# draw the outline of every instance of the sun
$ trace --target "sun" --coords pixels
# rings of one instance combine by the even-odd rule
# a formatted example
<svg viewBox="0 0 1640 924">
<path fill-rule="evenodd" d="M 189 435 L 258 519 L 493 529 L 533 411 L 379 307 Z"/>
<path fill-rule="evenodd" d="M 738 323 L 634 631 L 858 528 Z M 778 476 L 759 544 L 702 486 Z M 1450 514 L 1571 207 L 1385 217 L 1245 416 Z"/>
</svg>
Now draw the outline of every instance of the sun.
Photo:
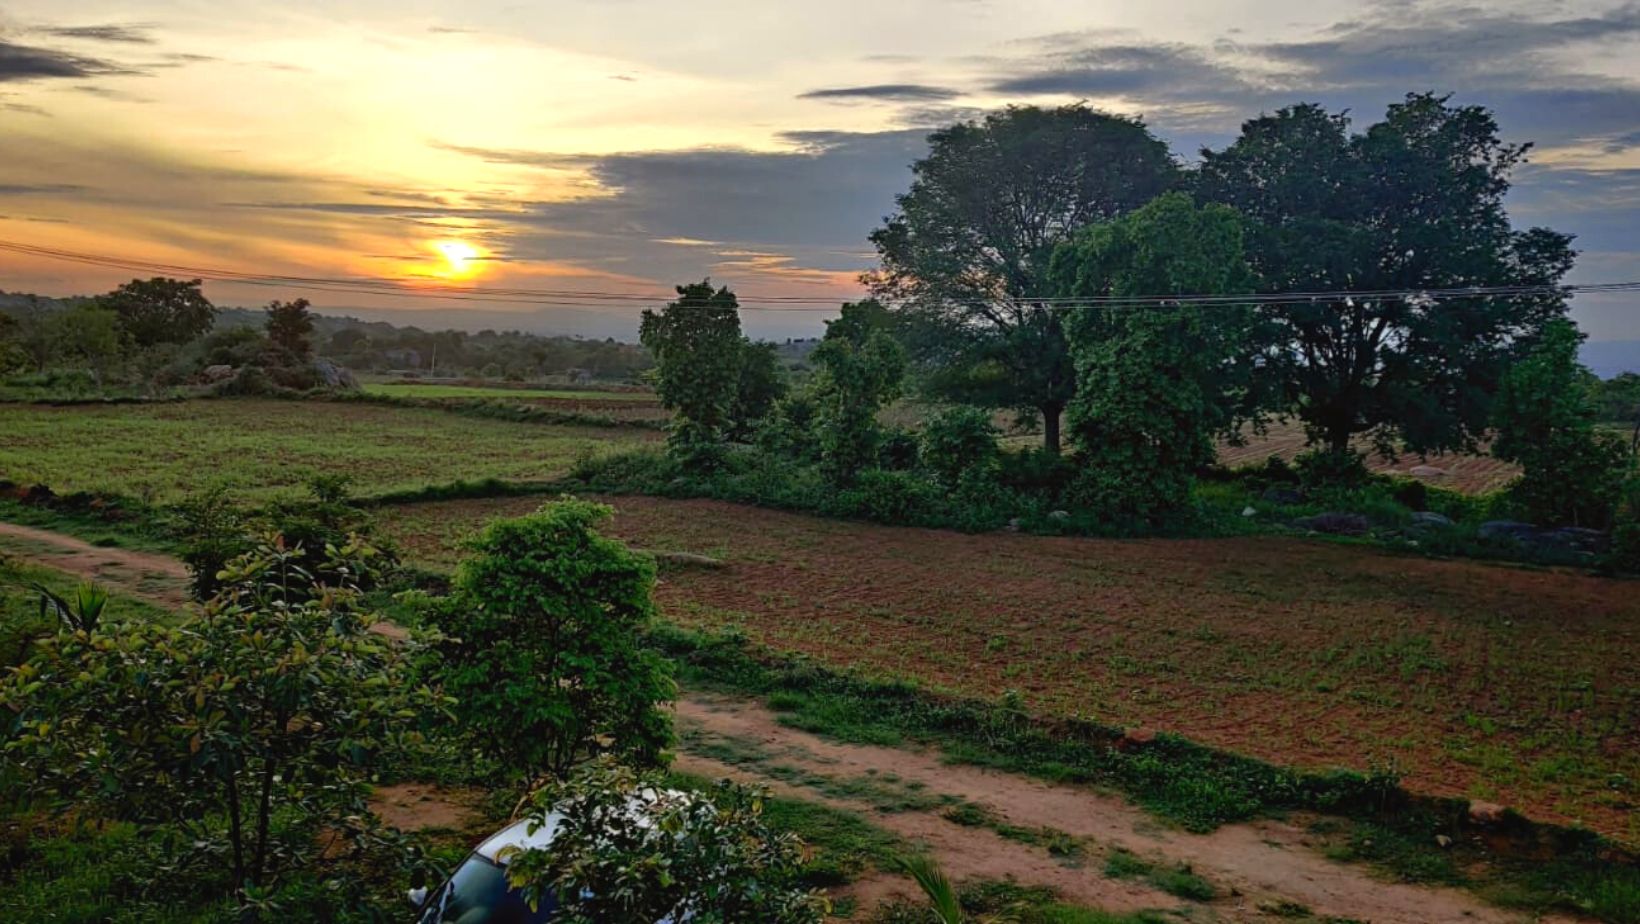
<svg viewBox="0 0 1640 924">
<path fill-rule="evenodd" d="M 436 274 L 448 278 L 465 278 L 475 274 L 479 268 L 477 263 L 482 257 L 481 252 L 471 244 L 465 241 L 451 239 L 432 242 L 432 247 L 443 259 L 446 265 Z"/>
</svg>

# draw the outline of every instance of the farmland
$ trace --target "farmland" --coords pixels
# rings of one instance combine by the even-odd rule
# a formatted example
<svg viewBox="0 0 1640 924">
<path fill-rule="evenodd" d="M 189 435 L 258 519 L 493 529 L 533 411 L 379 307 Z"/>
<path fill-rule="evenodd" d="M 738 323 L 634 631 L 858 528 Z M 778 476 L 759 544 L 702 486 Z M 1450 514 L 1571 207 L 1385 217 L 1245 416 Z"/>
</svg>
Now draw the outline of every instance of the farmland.
<svg viewBox="0 0 1640 924">
<path fill-rule="evenodd" d="M 428 384 L 406 382 L 365 383 L 362 387 L 364 393 L 403 397 L 430 398 L 485 398 L 509 400 L 552 399 L 583 401 L 614 401 L 652 403 L 656 400 L 653 394 L 640 391 L 607 391 L 531 388 L 525 387 L 517 388 L 476 385 Z"/>
<path fill-rule="evenodd" d="M 579 451 L 610 441 L 642 439 L 654 434 L 471 419 L 434 409 L 385 407 L 367 404 L 245 400 L 199 401 L 132 406 L 0 406 L 0 423 L 7 437 L 0 445 L 0 477 L 19 483 L 45 483 L 57 492 L 104 491 L 169 503 L 216 483 L 250 499 L 264 499 L 292 491 L 316 474 L 346 475 L 360 494 L 417 488 L 428 484 L 487 478 L 539 480 L 560 476 Z"/>
<path fill-rule="evenodd" d="M 1407 455 L 1391 458 L 1377 454 L 1366 439 L 1357 439 L 1354 447 L 1367 455 L 1367 467 L 1376 473 L 1410 475 L 1430 484 L 1472 494 L 1497 490 L 1520 474 L 1518 467 L 1485 454 L 1449 453 L 1425 457 Z M 1242 446 L 1221 442 L 1217 450 L 1220 463 L 1230 469 L 1260 465 L 1273 455 L 1290 462 L 1305 449 L 1305 436 L 1299 424 L 1274 424 L 1263 434 L 1247 433 Z"/>
<path fill-rule="evenodd" d="M 989 699 L 1017 689 L 1035 709 L 1117 725 L 1155 728 L 1282 764 L 1313 768 L 1395 768 L 1418 791 L 1502 801 L 1545 820 L 1574 822 L 1632 842 L 1640 839 L 1630 804 L 1640 768 L 1640 606 L 1623 583 L 1575 574 L 1403 557 L 1353 547 L 1266 537 L 1218 540 L 1105 540 L 949 533 L 844 523 L 713 502 L 617 498 L 613 533 L 640 546 L 723 557 L 730 568 L 671 573 L 658 592 L 667 619 L 694 628 L 738 630 L 774 648 L 803 652 L 831 665 L 909 678 L 932 688 Z M 422 565 L 449 567 L 454 541 L 490 517 L 527 512 L 538 499 L 413 504 L 379 511 L 381 524 Z"/>
</svg>

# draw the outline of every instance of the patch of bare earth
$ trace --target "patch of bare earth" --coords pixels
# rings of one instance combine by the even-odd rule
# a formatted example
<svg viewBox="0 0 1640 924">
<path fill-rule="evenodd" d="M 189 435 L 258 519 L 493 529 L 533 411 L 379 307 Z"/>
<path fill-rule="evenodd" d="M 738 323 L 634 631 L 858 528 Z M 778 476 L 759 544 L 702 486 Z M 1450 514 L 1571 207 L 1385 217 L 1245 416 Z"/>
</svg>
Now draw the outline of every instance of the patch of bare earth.
<svg viewBox="0 0 1640 924">
<path fill-rule="evenodd" d="M 1428 559 L 1321 541 L 1264 536 L 1224 539 L 1098 539 L 997 533 L 977 535 L 840 521 L 713 501 L 617 497 L 609 532 L 641 548 L 699 553 L 725 561 L 722 569 L 679 569 L 666 572 L 656 594 L 669 621 L 704 630 L 737 629 L 759 644 L 812 656 L 829 666 L 909 677 L 930 688 L 989 700 L 1015 689 L 1041 714 L 1090 717 L 1116 727 L 1144 726 L 1283 765 L 1309 769 L 1393 767 L 1413 791 L 1503 802 L 1545 822 L 1578 823 L 1630 843 L 1640 843 L 1640 772 L 1640 599 L 1632 584 L 1580 573 Z M 388 531 L 417 560 L 445 568 L 455 559 L 454 542 L 493 517 L 528 512 L 545 499 L 515 498 L 402 506 L 381 512 Z"/>
<path fill-rule="evenodd" d="M 171 608 L 181 607 L 187 600 L 188 571 L 180 561 L 165 555 L 97 546 L 71 536 L 17 524 L 0 522 L 0 552 L 105 585 L 112 590 Z"/>
<path fill-rule="evenodd" d="M 1437 924 L 1441 922 L 1519 922 L 1528 917 L 1490 907 L 1464 892 L 1377 880 L 1363 868 L 1332 863 L 1311 846 L 1306 832 L 1277 820 L 1229 826 L 1203 836 L 1161 827 L 1151 816 L 1121 800 L 1078 787 L 1054 785 L 1021 776 L 943 762 L 938 754 L 831 741 L 781 725 L 776 714 L 745 700 L 694 695 L 677 703 L 679 722 L 699 735 L 754 745 L 779 757 L 779 765 L 819 776 L 888 778 L 985 806 L 1000 820 L 1020 827 L 1055 829 L 1092 845 L 1090 855 L 1078 864 L 1051 857 L 1046 850 L 950 821 L 934 811 L 914 810 L 872 815 L 871 821 L 928 850 L 954 878 L 1012 878 L 1023 884 L 1052 887 L 1071 903 L 1113 911 L 1199 907 L 1135 881 L 1105 877 L 1102 854 L 1118 847 L 1161 864 L 1185 864 L 1216 887 L 1220 896 L 1206 905 L 1220 921 L 1270 920 L 1267 908 L 1302 905 L 1317 917 L 1336 917 L 1380 924 Z M 763 776 L 758 762 L 733 764 L 685 753 L 677 768 L 707 776 L 724 776 L 767 785 L 780 794 L 865 812 L 870 806 L 781 781 L 793 775 Z M 910 883 L 878 873 L 843 891 L 868 907 L 883 899 L 914 894 Z"/>
<path fill-rule="evenodd" d="M 386 825 L 405 832 L 441 830 L 469 833 L 480 827 L 485 818 L 477 806 L 482 794 L 477 790 L 441 786 L 434 784 L 410 782 L 379 787 L 372 793 L 369 803 L 372 810 Z"/>
</svg>

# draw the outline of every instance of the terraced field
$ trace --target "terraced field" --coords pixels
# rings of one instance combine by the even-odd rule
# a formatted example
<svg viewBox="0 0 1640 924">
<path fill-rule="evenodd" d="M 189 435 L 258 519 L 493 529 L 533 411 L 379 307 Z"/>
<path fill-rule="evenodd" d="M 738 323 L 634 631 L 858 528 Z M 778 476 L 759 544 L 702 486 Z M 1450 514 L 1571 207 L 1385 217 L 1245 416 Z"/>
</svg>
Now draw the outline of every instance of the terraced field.
<svg viewBox="0 0 1640 924">
<path fill-rule="evenodd" d="M 1376 455 L 1367 440 L 1358 440 L 1356 448 L 1368 455 L 1368 467 L 1375 472 L 1404 475 L 1417 478 L 1431 484 L 1473 494 L 1483 493 L 1501 488 L 1519 474 L 1519 467 L 1485 455 L 1449 454 L 1428 457 L 1404 456 L 1393 459 Z M 1245 445 L 1238 446 L 1222 443 L 1218 448 L 1218 458 L 1223 465 L 1233 468 L 1261 465 L 1271 456 L 1278 456 L 1289 461 L 1306 449 L 1302 428 L 1296 424 L 1275 425 L 1264 435 L 1249 435 Z"/>
</svg>

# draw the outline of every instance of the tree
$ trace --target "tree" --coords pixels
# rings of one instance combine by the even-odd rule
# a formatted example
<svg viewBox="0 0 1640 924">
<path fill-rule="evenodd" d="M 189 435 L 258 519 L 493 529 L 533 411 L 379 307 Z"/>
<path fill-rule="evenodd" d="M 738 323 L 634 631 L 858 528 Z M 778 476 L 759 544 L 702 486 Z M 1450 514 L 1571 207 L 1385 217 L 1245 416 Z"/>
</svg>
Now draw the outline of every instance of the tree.
<svg viewBox="0 0 1640 924">
<path fill-rule="evenodd" d="M 2 747 L 11 783 L 78 815 L 128 821 L 147 827 L 177 826 L 187 833 L 182 844 L 204 858 L 225 856 L 240 900 L 276 887 L 282 875 L 316 856 L 320 831 L 351 832 L 366 814 L 367 775 L 386 751 L 414 739 L 407 719 L 439 704 L 433 693 L 409 687 L 403 653 L 368 628 L 377 618 L 360 608 L 360 596 L 349 580 L 361 547 L 338 548 L 321 574 L 296 567 L 297 551 L 274 538 L 228 567 L 223 588 L 196 613 L 173 625 L 143 619 L 58 634 L 38 642 L 30 659 L 0 682 L 0 701 L 13 715 Z"/>
<path fill-rule="evenodd" d="M 522 518 L 495 521 L 469 546 L 474 554 L 458 566 L 451 596 L 434 609 L 433 618 L 451 637 L 444 643 L 442 677 L 446 691 L 457 699 L 460 724 L 509 771 L 530 776 L 566 776 L 576 764 L 601 753 L 614 753 L 629 761 L 654 765 L 672 738 L 665 705 L 675 694 L 668 663 L 642 645 L 640 634 L 653 618 L 654 563 L 598 533 L 594 527 L 611 513 L 607 506 L 566 499 Z"/>
<path fill-rule="evenodd" d="M 679 297 L 658 313 L 645 309 L 641 318 L 640 339 L 655 359 L 656 392 L 664 406 L 675 413 L 667 444 L 674 456 L 690 467 L 709 468 L 716 464 L 732 426 L 732 416 L 741 381 L 742 341 L 737 299 L 728 288 L 714 289 L 708 279 L 699 283 L 676 287 Z"/>
<path fill-rule="evenodd" d="M 1100 513 L 1125 521 L 1154 524 L 1188 505 L 1195 473 L 1214 459 L 1215 437 L 1229 431 L 1240 416 L 1254 413 L 1253 370 L 1261 358 L 1253 333 L 1254 317 L 1249 307 L 1215 302 L 1210 305 L 1084 305 L 1067 310 L 1066 329 L 1077 372 L 1077 394 L 1068 411 L 1071 430 L 1087 469 L 1079 486 L 1085 502 Z M 1077 297 L 1130 297 L 1163 294 L 1234 294 L 1251 290 L 1252 275 L 1243 255 L 1240 219 L 1232 209 L 1218 205 L 1198 207 L 1186 193 L 1169 193 L 1126 216 L 1085 230 L 1057 250 L 1051 267 L 1062 295 Z"/>
<path fill-rule="evenodd" d="M 873 300 L 842 305 L 839 318 L 827 322 L 826 334 L 810 356 L 817 367 L 812 389 L 821 468 L 833 482 L 846 483 L 875 462 L 882 432 L 875 415 L 887 404 L 898 397 L 906 366 L 905 351 L 889 332 L 891 320 L 884 306 Z"/>
<path fill-rule="evenodd" d="M 925 420 L 919 436 L 918 457 L 924 467 L 931 471 L 948 487 L 955 487 L 967 472 L 991 474 L 998 460 L 997 430 L 988 412 L 967 405 L 942 409 Z"/>
<path fill-rule="evenodd" d="M 52 361 L 69 367 L 88 369 L 100 383 L 109 369 L 124 353 L 126 341 L 119 317 L 115 312 L 92 302 L 84 302 L 43 316 L 44 336 Z"/>
<path fill-rule="evenodd" d="M 802 846 L 793 835 L 773 832 L 762 818 L 763 794 L 724 780 L 709 793 L 672 790 L 662 775 L 644 775 L 603 762 L 566 783 L 551 784 L 536 796 L 532 817 L 538 825 L 556 821 L 550 845 L 513 852 L 507 865 L 508 882 L 535 905 L 550 898 L 558 904 L 552 920 L 573 924 L 608 922 L 688 921 L 697 924 L 819 924 L 830 909 L 824 897 L 801 886 Z"/>
<path fill-rule="evenodd" d="M 1053 248 L 1082 226 L 1120 216 L 1146 202 L 1175 183 L 1178 171 L 1166 147 L 1138 121 L 1102 113 L 1078 104 L 1056 108 L 1010 107 L 976 122 L 959 123 L 931 134 L 929 155 L 914 165 L 912 189 L 897 198 L 897 210 L 871 238 L 880 255 L 881 268 L 867 277 L 874 294 L 907 313 L 915 357 L 929 370 L 928 387 L 958 401 L 1040 412 L 1043 418 L 1045 448 L 1058 452 L 1059 416 L 1074 394 L 1074 374 L 1057 315 L 1038 300 L 1050 293 L 1045 271 Z"/>
<path fill-rule="evenodd" d="M 295 361 L 304 362 L 311 358 L 312 350 L 311 337 L 314 325 L 308 300 L 300 298 L 290 302 L 272 301 L 266 309 L 266 331 L 271 342 Z"/>
<path fill-rule="evenodd" d="M 771 343 L 755 343 L 743 337 L 740 347 L 740 369 L 735 398 L 731 411 L 731 425 L 729 436 L 740 441 L 748 440 L 756 431 L 759 424 L 769 417 L 777 401 L 785 395 L 786 385 L 779 366 L 775 345 Z"/>
<path fill-rule="evenodd" d="M 1499 458 L 1523 466 L 1523 475 L 1507 489 L 1534 522 L 1601 528 L 1609 526 L 1624 478 L 1634 465 L 1623 438 L 1598 427 L 1598 411 L 1590 396 L 1595 376 L 1576 359 L 1583 336 L 1570 320 L 1558 320 L 1548 323 L 1540 340 L 1504 377 L 1492 412 L 1496 432 L 1491 451 Z"/>
<path fill-rule="evenodd" d="M 97 299 L 102 306 L 116 312 L 125 335 L 140 349 L 163 343 L 180 344 L 190 342 L 207 333 L 214 323 L 217 309 L 201 292 L 202 281 L 198 279 L 188 281 L 158 277 L 146 280 L 134 280 Z"/>
<path fill-rule="evenodd" d="M 1248 219 L 1248 255 L 1264 292 L 1419 290 L 1456 287 L 1557 284 L 1573 264 L 1569 237 L 1546 229 L 1512 230 L 1503 203 L 1511 172 L 1523 161 L 1529 146 L 1503 143 L 1491 113 L 1480 106 L 1449 106 L 1446 97 L 1417 93 L 1390 107 L 1384 120 L 1351 137 L 1347 118 L 1306 103 L 1246 122 L 1239 138 L 1222 152 L 1205 151 L 1195 185 L 1201 200 L 1231 205 Z M 1509 361 L 1549 321 L 1565 314 L 1565 299 L 1558 294 L 1435 300 L 1393 297 L 1333 299 L 1268 307 L 1286 345 L 1271 373 L 1281 382 L 1283 408 L 1303 421 L 1311 441 L 1335 457 L 1349 455 L 1352 436 L 1369 433 L 1380 449 L 1422 452 L 1471 447 L 1486 425 L 1490 400 Z"/>
</svg>

